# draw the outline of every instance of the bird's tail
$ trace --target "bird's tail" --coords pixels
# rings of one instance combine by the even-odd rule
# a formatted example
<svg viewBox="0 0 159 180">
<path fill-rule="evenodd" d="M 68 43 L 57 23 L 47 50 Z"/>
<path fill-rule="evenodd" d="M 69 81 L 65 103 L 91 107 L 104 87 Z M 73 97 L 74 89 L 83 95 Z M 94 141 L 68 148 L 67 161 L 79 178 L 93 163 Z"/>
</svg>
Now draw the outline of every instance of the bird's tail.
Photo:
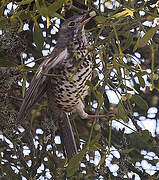
<svg viewBox="0 0 159 180">
<path fill-rule="evenodd" d="M 68 113 L 62 112 L 60 116 L 59 123 L 58 121 L 59 127 L 59 128 L 61 136 L 61 141 L 64 148 L 65 153 L 68 159 L 72 158 L 76 153 L 77 155 L 77 149 L 74 136 L 72 129 L 72 127 L 70 123 L 69 118 L 67 114 Z"/>
</svg>

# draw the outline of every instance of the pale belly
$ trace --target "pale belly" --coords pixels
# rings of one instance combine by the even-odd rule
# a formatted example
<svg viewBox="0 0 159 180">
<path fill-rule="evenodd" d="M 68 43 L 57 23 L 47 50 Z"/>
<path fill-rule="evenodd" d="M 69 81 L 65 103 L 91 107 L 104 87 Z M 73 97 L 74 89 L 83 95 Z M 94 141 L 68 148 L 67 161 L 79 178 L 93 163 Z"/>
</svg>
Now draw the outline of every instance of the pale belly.
<svg viewBox="0 0 159 180">
<path fill-rule="evenodd" d="M 67 112 L 70 112 L 75 111 L 76 106 L 82 101 L 87 94 L 88 92 L 88 85 L 86 85 L 87 80 L 91 80 L 92 72 L 92 63 L 90 62 L 88 63 L 87 61 L 88 65 L 86 66 L 81 66 L 84 67 L 79 69 L 81 70 L 77 70 L 77 68 L 72 69 L 72 72 L 67 73 L 67 76 L 66 76 L 56 79 L 56 85 L 54 93 L 55 93 L 55 101 L 57 105 L 57 107 Z M 74 73 L 75 72 L 77 73 Z"/>
</svg>

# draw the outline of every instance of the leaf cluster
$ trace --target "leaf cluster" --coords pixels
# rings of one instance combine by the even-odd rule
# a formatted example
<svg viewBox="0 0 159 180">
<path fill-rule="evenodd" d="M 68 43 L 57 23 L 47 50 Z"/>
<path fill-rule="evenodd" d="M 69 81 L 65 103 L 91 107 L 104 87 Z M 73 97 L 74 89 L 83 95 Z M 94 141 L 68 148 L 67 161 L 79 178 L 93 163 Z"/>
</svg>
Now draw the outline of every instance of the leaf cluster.
<svg viewBox="0 0 159 180">
<path fill-rule="evenodd" d="M 19 0 L 9 1 L 2 0 L 0 3 L 0 27 L 1 31 L 0 42 L 0 130 L 4 137 L 0 139 L 0 159 L 1 163 L 0 174 L 0 178 L 5 179 L 22 179 L 23 176 L 27 179 L 39 179 L 43 178 L 48 179 L 90 179 L 94 178 L 113 179 L 133 179 L 137 174 L 142 179 L 158 179 L 158 151 L 159 147 L 157 123 L 158 117 L 159 93 L 158 64 L 158 27 L 159 29 L 157 17 L 159 11 L 157 1 L 119 1 L 99 1 L 99 5 L 95 5 L 95 1 L 49 0 Z M 114 112 L 114 117 L 109 119 L 104 119 L 84 121 L 79 118 L 76 114 L 72 114 L 70 118 L 74 131 L 79 153 L 70 160 L 64 159 L 62 148 L 60 144 L 54 142 L 49 116 L 46 112 L 47 108 L 47 103 L 45 97 L 36 105 L 32 112 L 30 117 L 31 121 L 28 131 L 19 131 L 14 125 L 17 113 L 26 89 L 26 82 L 30 82 L 35 71 L 44 57 L 43 56 L 50 53 L 55 45 L 57 38 L 57 32 L 64 17 L 70 17 L 74 14 L 85 12 L 89 10 L 94 10 L 97 15 L 86 27 L 86 33 L 92 47 L 91 51 L 94 62 L 94 67 L 92 81 L 87 83 L 90 88 L 88 95 L 85 100 L 86 111 L 90 113 L 103 114 L 110 112 Z M 153 135 L 148 130 L 141 126 L 147 119 L 156 123 L 156 127 L 153 131 Z M 141 165 L 144 160 L 154 169 L 153 174 L 149 173 L 151 170 Z M 151 117 L 148 111 L 153 107 L 157 111 Z M 112 172 L 111 166 L 118 165 L 118 171 Z M 22 86 L 17 85 L 19 81 L 22 81 Z M 147 156 L 152 153 L 152 157 Z M 29 66 L 32 62 L 33 66 Z"/>
</svg>

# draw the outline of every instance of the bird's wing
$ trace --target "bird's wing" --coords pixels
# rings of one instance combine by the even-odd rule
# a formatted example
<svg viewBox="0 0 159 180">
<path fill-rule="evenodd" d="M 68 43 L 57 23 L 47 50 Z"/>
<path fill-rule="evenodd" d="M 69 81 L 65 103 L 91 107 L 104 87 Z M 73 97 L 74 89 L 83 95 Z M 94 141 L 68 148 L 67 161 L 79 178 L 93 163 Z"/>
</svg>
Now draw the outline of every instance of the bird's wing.
<svg viewBox="0 0 159 180">
<path fill-rule="evenodd" d="M 50 71 L 53 72 L 53 69 L 62 62 L 63 62 L 63 60 L 67 58 L 67 47 L 66 49 L 60 50 L 62 52 L 59 52 L 59 49 L 54 50 L 52 54 L 44 60 L 37 70 L 29 86 L 29 88 L 26 93 L 25 97 L 23 101 L 17 118 L 17 122 L 20 123 L 27 117 L 31 110 L 33 106 L 46 91 L 47 89 L 47 82 L 48 76 L 43 74 L 48 74 Z"/>
</svg>

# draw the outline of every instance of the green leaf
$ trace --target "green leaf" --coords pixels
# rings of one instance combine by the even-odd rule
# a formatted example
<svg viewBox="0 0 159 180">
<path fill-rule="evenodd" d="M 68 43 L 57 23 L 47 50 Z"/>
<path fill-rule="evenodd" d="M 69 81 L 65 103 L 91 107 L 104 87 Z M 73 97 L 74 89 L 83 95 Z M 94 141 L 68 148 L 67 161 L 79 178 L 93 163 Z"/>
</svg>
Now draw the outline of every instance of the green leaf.
<svg viewBox="0 0 159 180">
<path fill-rule="evenodd" d="M 33 41 L 34 39 L 35 43 L 40 50 L 42 50 L 44 41 L 44 36 L 43 38 L 42 30 L 38 27 L 40 26 L 35 25 L 34 28 L 33 37 Z"/>
<path fill-rule="evenodd" d="M 129 33 L 125 34 L 128 35 L 126 37 L 126 41 L 123 46 L 122 48 L 122 52 L 123 51 L 127 49 L 131 46 L 133 42 L 133 38 L 131 34 Z"/>
<path fill-rule="evenodd" d="M 102 16 L 96 16 L 95 18 L 98 23 L 103 24 L 106 22 L 106 18 Z"/>
<path fill-rule="evenodd" d="M 47 8 L 48 7 L 42 7 L 38 9 L 41 16 L 45 16 L 45 17 L 49 16 L 49 12 Z"/>
<path fill-rule="evenodd" d="M 150 132 L 148 130 L 144 130 L 140 133 L 142 134 L 139 134 L 142 139 L 143 142 L 148 142 L 150 138 Z"/>
<path fill-rule="evenodd" d="M 85 148 L 73 157 L 71 159 L 69 162 L 67 167 L 66 170 L 67 177 L 70 177 L 74 175 L 77 171 L 79 167 L 79 165 L 81 162 L 86 153 L 87 153 L 88 149 L 89 148 Z"/>
<path fill-rule="evenodd" d="M 66 19 L 62 18 L 64 17 L 59 14 L 55 12 L 51 14 L 53 15 L 50 17 L 56 17 L 64 20 Z"/>
<path fill-rule="evenodd" d="M 144 88 L 145 86 L 145 80 L 141 77 L 143 76 L 138 76 L 138 79 L 141 87 Z"/>
<path fill-rule="evenodd" d="M 46 17 L 50 16 L 53 17 L 57 17 L 64 20 L 63 16 L 62 16 L 56 12 L 56 11 L 62 7 L 64 2 L 64 0 L 58 0 L 56 1 L 49 6 L 47 7 L 44 5 L 40 7 L 40 5 L 38 1 L 36 1 L 36 5 L 38 10 L 40 14 L 41 15 Z"/>
<path fill-rule="evenodd" d="M 100 108 L 102 105 L 104 100 L 102 94 L 98 91 L 96 89 L 96 95 Z"/>
<path fill-rule="evenodd" d="M 149 74 L 145 71 L 140 71 L 136 73 L 134 77 L 143 76 Z"/>
<path fill-rule="evenodd" d="M 115 57 L 112 62 L 114 66 L 114 67 L 116 70 L 118 74 L 118 76 L 120 79 L 121 80 L 122 80 L 122 76 L 121 69 L 119 66 L 119 65 L 116 60 Z"/>
<path fill-rule="evenodd" d="M 140 86 L 144 88 L 145 86 L 145 81 L 143 77 L 142 76 L 149 74 L 145 71 L 140 71 L 136 73 L 133 77 L 133 78 L 137 77 L 139 81 L 140 85 Z"/>
<path fill-rule="evenodd" d="M 96 144 L 94 143 L 98 143 L 101 137 L 101 134 L 100 133 L 96 135 L 94 139 L 93 137 L 93 139 L 90 143 L 90 146 Z"/>
<path fill-rule="evenodd" d="M 35 0 L 24 0 L 20 2 L 16 2 L 17 5 L 24 5 L 29 4 Z"/>
<path fill-rule="evenodd" d="M 136 132 L 130 135 L 131 143 L 133 146 L 134 149 L 135 147 L 136 146 L 142 148 L 143 148 L 144 145 L 145 147 L 149 145 L 148 140 L 149 142 L 150 136 L 151 136 L 149 131 L 147 130 L 141 130 L 143 131 Z"/>
<path fill-rule="evenodd" d="M 128 113 L 124 106 L 123 105 L 121 101 L 120 101 L 117 107 L 117 115 L 121 118 L 126 122 L 128 121 L 128 116 L 127 118 Z"/>
<path fill-rule="evenodd" d="M 41 7 L 40 6 L 39 1 L 37 0 L 35 0 L 36 7 L 39 12 L 41 16 L 48 16 L 48 13 L 47 8 L 45 4 Z"/>
<path fill-rule="evenodd" d="M 55 12 L 62 7 L 64 2 L 66 1 L 63 0 L 58 0 L 53 3 L 48 7 L 48 11 L 53 12 Z"/>
<path fill-rule="evenodd" d="M 101 134 L 100 133 L 96 135 L 95 138 L 93 138 L 88 146 L 89 146 L 89 150 L 93 151 L 100 150 L 102 148 L 100 144 L 98 143 L 101 137 Z"/>
<path fill-rule="evenodd" d="M 101 149 L 102 148 L 100 144 L 96 143 L 94 145 L 93 143 L 90 147 L 89 145 L 89 150 L 92 151 L 96 151 Z"/>
<path fill-rule="evenodd" d="M 136 105 L 140 108 L 146 111 L 148 108 L 147 102 L 140 96 L 138 95 L 134 95 L 131 97 L 131 101 L 135 102 Z"/>
<path fill-rule="evenodd" d="M 150 30 L 146 32 L 144 36 L 142 38 L 138 39 L 133 51 L 136 51 L 137 48 L 140 48 L 145 46 L 146 44 L 147 46 L 148 41 L 152 39 L 156 32 L 159 28 L 159 25 L 155 27 L 150 29 Z"/>
<path fill-rule="evenodd" d="M 128 154 L 129 153 L 133 151 L 134 149 L 135 148 L 131 148 L 129 149 L 119 150 L 119 152 Z"/>
</svg>

